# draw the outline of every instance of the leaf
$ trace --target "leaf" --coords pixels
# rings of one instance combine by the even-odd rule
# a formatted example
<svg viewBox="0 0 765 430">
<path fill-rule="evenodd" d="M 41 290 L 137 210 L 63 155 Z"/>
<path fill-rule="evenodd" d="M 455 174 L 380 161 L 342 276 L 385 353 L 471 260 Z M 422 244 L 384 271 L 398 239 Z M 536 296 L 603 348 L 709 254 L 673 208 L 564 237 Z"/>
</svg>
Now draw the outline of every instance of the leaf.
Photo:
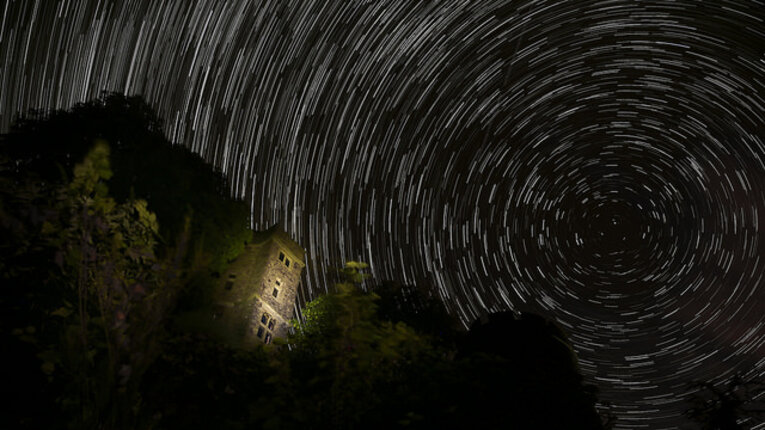
<svg viewBox="0 0 765 430">
<path fill-rule="evenodd" d="M 46 375 L 50 375 L 54 372 L 55 368 L 55 364 L 52 362 L 47 361 L 49 362 L 45 362 L 41 365 L 41 369 Z"/>
<path fill-rule="evenodd" d="M 124 246 L 124 238 L 121 232 L 115 232 L 113 238 L 116 247 L 121 248 Z"/>
<path fill-rule="evenodd" d="M 54 311 L 49 315 L 54 316 L 59 316 L 65 318 L 72 314 L 72 309 L 68 307 L 64 306 L 65 307 L 61 307 Z"/>
<path fill-rule="evenodd" d="M 44 221 L 41 228 L 41 232 L 43 235 L 47 235 L 55 232 L 56 231 L 55 227 L 52 223 L 48 221 Z"/>
<path fill-rule="evenodd" d="M 26 335 L 22 335 L 18 338 L 22 341 L 26 343 L 35 344 L 37 344 L 37 339 L 31 336 Z"/>
<path fill-rule="evenodd" d="M 369 267 L 369 265 L 363 262 L 349 261 L 345 264 L 346 269 L 347 268 L 358 269 L 364 269 Z"/>
</svg>

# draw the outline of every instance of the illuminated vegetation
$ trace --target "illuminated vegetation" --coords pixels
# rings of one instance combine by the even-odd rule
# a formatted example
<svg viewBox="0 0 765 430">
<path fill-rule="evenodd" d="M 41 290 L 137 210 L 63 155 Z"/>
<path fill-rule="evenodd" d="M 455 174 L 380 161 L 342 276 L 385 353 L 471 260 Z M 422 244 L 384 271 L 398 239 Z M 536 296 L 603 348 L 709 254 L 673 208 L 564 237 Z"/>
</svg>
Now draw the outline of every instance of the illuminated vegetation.
<svg viewBox="0 0 765 430">
<path fill-rule="evenodd" d="M 593 389 L 583 384 L 564 333 L 540 317 L 499 314 L 461 334 L 442 305 L 427 288 L 366 281 L 369 291 L 361 289 L 366 265 L 352 261 L 344 266 L 334 291 L 311 302 L 305 310 L 306 318 L 283 344 L 246 350 L 227 347 L 205 336 L 175 327 L 173 315 L 203 298 L 210 274 L 220 270 L 241 248 L 245 234 L 241 203 L 227 197 L 221 176 L 179 148 L 149 149 L 127 143 L 126 133 L 166 144 L 156 136 L 156 122 L 138 100 L 114 96 L 73 110 L 86 123 L 112 109 L 132 117 L 133 125 L 118 120 L 113 134 L 85 131 L 80 140 L 73 129 L 59 135 L 71 148 L 38 141 L 56 128 L 42 120 L 24 122 L 2 143 L 0 227 L 5 241 L 0 245 L 2 286 L 2 339 L 9 352 L 4 378 L 11 393 L 10 412 L 2 417 L 3 428 L 181 429 L 406 428 L 600 428 Z M 163 161 L 159 164 L 132 166 L 142 158 L 129 154 L 146 150 Z M 209 233 L 228 223 L 234 226 L 216 242 Z M 42 157 L 34 156 L 34 147 L 52 149 Z M 50 121 L 54 123 L 67 113 L 54 113 Z M 28 136 L 30 148 L 19 148 Z"/>
</svg>

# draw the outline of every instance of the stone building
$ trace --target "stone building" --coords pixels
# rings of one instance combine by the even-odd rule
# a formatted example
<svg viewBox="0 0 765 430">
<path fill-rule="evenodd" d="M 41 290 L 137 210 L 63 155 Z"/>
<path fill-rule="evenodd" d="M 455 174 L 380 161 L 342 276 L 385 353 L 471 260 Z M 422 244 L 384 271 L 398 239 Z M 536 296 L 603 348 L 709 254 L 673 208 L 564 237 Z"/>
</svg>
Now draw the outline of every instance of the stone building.
<svg viewBox="0 0 765 430">
<path fill-rule="evenodd" d="M 259 343 L 270 344 L 275 337 L 286 337 L 293 313 L 297 291 L 305 264 L 304 259 L 304 250 L 283 231 L 279 224 L 265 231 L 255 233 L 252 242 L 246 246 L 245 251 L 231 263 L 223 275 L 214 295 L 214 317 L 231 331 L 226 336 L 235 343 L 250 346 Z"/>
</svg>

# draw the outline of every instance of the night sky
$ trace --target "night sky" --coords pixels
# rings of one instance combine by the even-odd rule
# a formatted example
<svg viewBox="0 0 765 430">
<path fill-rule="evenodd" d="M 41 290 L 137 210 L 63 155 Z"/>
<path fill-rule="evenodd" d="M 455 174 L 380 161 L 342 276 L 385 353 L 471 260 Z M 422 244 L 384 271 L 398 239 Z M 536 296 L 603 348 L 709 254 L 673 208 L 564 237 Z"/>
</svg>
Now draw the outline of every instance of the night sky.
<svg viewBox="0 0 765 430">
<path fill-rule="evenodd" d="M 759 0 L 604 1 L 482 0 L 109 1 L 3 0 L 0 4 L 0 132 L 7 132 L 18 111 L 61 108 L 98 97 L 103 90 L 143 95 L 164 119 L 167 137 L 194 150 L 226 173 L 236 195 L 251 202 L 254 229 L 265 229 L 278 221 L 307 250 L 306 297 L 326 290 L 325 268 L 351 259 L 369 262 L 373 278 L 432 285 L 465 326 L 483 313 L 512 309 L 534 311 L 557 321 L 568 330 L 587 380 L 601 387 L 600 399 L 613 402 L 620 429 L 676 427 L 691 380 L 722 381 L 739 371 L 749 378 L 765 375 L 765 155 L 765 3 Z"/>
</svg>

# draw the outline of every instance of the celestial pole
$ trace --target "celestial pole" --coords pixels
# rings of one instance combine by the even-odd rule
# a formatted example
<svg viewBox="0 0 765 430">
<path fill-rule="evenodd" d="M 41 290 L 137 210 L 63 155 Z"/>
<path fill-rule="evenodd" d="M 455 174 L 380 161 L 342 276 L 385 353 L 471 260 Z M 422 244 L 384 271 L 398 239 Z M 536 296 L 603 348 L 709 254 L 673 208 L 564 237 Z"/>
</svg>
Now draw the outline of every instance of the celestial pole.
<svg viewBox="0 0 765 430">
<path fill-rule="evenodd" d="M 762 1 L 498 0 L 389 1 L 385 0 L 213 1 L 6 0 L 0 7 L 0 132 L 7 132 L 17 113 L 33 109 L 68 108 L 108 90 L 144 96 L 164 120 L 167 138 L 198 153 L 229 176 L 233 193 L 251 203 L 253 228 L 264 229 L 278 221 L 307 252 L 306 298 L 328 289 L 325 268 L 350 260 L 368 261 L 374 279 L 432 285 L 465 326 L 487 311 L 532 310 L 555 320 L 568 331 L 587 380 L 601 387 L 600 399 L 610 401 L 623 429 L 677 427 L 692 380 L 721 381 L 740 371 L 748 378 L 765 377 L 765 292 L 763 263 L 765 208 L 765 5 Z"/>
</svg>

